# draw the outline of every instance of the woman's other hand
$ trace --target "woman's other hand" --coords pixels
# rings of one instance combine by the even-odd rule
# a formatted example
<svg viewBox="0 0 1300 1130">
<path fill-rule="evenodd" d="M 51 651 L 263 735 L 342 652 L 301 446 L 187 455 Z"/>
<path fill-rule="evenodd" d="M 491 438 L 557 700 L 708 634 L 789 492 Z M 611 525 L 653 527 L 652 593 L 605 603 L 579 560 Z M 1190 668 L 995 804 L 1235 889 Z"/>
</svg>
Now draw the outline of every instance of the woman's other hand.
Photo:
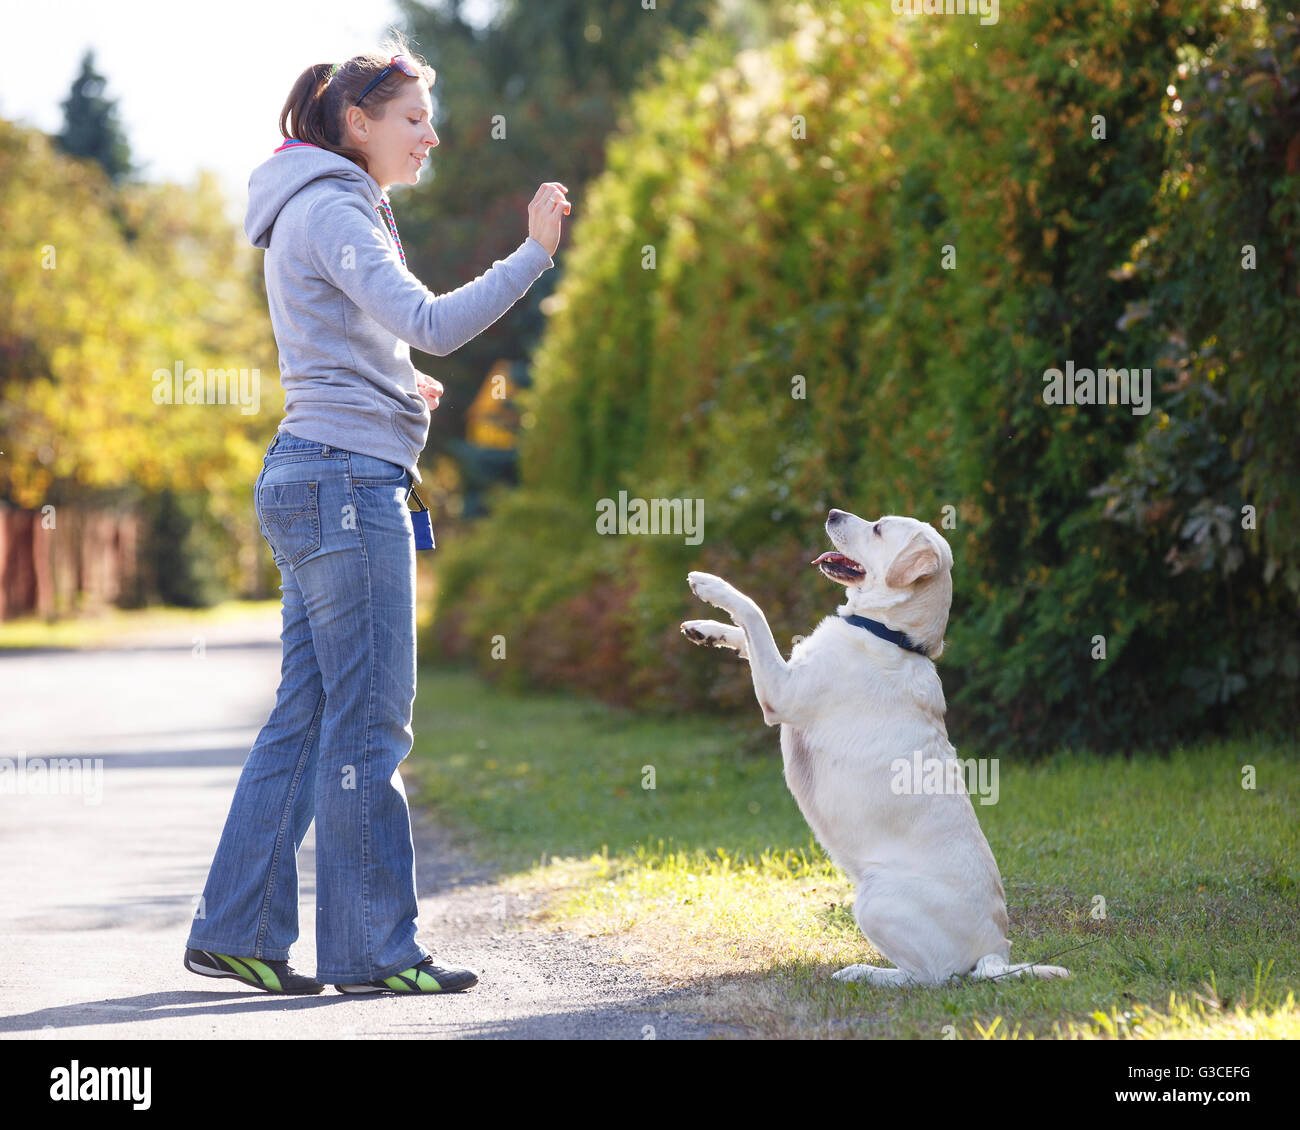
<svg viewBox="0 0 1300 1130">
<path fill-rule="evenodd" d="M 429 407 L 431 412 L 437 408 L 444 389 L 443 385 L 437 380 L 417 371 L 416 378 L 417 392 L 424 398 Z"/>
<path fill-rule="evenodd" d="M 570 214 L 572 205 L 566 199 L 567 188 L 558 182 L 547 182 L 542 184 L 528 207 L 529 235 L 542 245 L 549 255 L 553 256 L 559 242 L 562 216 Z"/>
</svg>

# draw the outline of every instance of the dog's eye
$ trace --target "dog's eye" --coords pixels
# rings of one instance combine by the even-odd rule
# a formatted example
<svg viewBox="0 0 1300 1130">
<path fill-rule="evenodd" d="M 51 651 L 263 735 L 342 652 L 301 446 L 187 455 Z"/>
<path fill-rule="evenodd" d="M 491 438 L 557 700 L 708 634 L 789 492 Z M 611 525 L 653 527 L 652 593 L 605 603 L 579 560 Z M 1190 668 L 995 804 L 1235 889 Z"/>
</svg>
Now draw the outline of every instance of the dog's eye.
<svg viewBox="0 0 1300 1130">
<path fill-rule="evenodd" d="M 878 536 L 882 536 L 880 535 L 879 522 L 873 526 L 873 532 Z"/>
</svg>

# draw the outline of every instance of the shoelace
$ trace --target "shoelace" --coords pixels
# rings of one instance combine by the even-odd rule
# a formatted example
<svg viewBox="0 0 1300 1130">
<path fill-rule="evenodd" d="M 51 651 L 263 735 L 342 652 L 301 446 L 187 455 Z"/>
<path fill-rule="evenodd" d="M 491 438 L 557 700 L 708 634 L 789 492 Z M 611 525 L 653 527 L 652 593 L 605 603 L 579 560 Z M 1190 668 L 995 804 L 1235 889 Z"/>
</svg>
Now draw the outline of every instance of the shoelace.
<svg viewBox="0 0 1300 1130">
<path fill-rule="evenodd" d="M 404 252 L 393 214 L 390 206 L 387 200 L 381 198 L 380 202 L 376 206 L 384 220 L 396 244 L 402 263 L 406 264 Z"/>
</svg>

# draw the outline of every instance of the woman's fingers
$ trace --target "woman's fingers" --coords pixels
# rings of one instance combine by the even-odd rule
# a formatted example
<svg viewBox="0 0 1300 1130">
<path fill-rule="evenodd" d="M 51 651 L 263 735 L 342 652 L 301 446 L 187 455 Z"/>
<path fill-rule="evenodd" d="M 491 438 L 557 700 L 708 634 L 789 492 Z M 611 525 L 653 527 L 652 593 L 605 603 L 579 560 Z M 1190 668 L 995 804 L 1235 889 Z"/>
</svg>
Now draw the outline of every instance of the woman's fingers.
<svg viewBox="0 0 1300 1130">
<path fill-rule="evenodd" d="M 418 394 L 425 400 L 431 411 L 437 408 L 442 394 L 445 390 L 441 382 L 425 374 L 417 372 L 416 381 Z"/>
<path fill-rule="evenodd" d="M 558 243 L 561 217 L 569 215 L 573 207 L 564 196 L 568 188 L 559 182 L 546 182 L 541 185 L 529 206 L 529 234 L 552 254 Z"/>
<path fill-rule="evenodd" d="M 562 206 L 566 215 L 570 213 L 571 209 L 571 203 L 564 197 L 563 193 L 568 191 L 564 186 L 556 182 L 551 182 L 550 186 L 552 190 L 550 201 L 552 212 Z"/>
</svg>

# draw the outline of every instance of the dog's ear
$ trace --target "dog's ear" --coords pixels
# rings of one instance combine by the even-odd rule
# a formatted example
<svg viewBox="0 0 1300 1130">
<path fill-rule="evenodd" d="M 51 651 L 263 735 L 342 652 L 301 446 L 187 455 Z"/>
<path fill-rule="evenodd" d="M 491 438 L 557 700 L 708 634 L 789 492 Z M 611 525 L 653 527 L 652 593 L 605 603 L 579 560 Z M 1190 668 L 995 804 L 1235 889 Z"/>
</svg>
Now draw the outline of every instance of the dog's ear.
<svg viewBox="0 0 1300 1130">
<path fill-rule="evenodd" d="M 897 588 L 907 587 L 922 578 L 939 572 L 941 565 L 940 556 L 924 530 L 918 530 L 890 564 L 885 579 L 886 586 Z"/>
</svg>

